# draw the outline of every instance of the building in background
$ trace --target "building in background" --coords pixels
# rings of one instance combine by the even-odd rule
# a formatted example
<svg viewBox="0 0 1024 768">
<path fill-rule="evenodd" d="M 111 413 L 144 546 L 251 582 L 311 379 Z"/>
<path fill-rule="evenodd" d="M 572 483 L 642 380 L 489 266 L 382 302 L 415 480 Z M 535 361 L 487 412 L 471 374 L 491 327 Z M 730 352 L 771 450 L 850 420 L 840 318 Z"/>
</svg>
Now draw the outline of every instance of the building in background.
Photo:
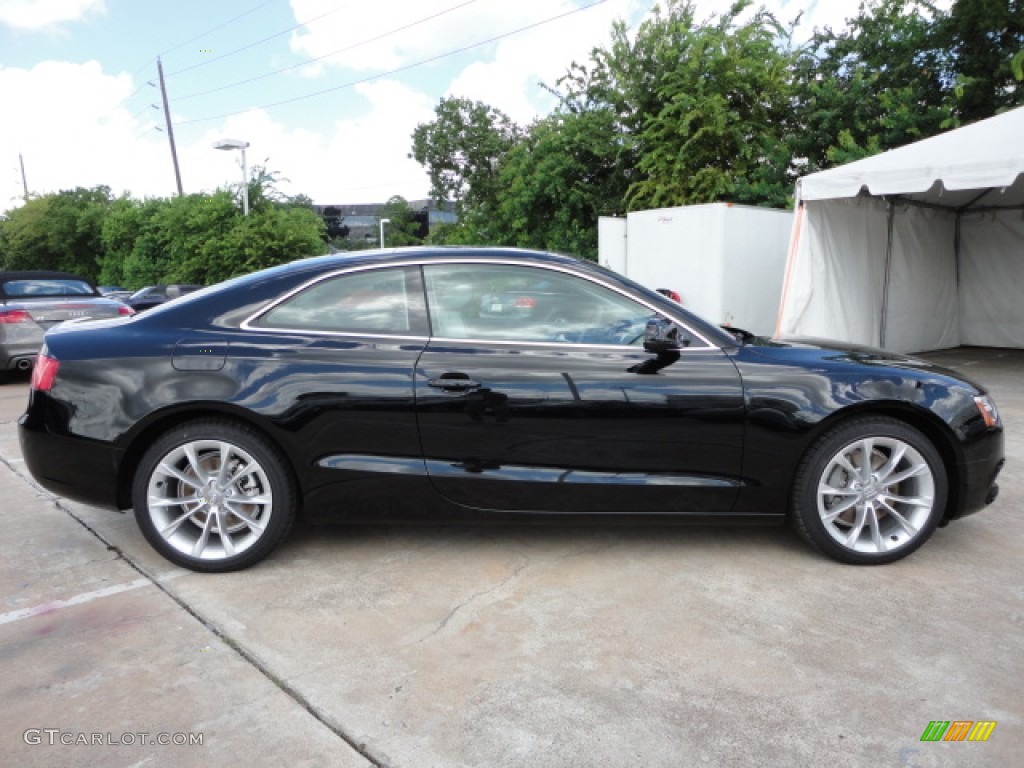
<svg viewBox="0 0 1024 768">
<path fill-rule="evenodd" d="M 346 240 L 364 247 L 377 245 L 379 237 L 379 224 L 382 217 L 387 217 L 388 203 L 373 203 L 369 204 L 316 204 L 312 207 L 325 221 L 328 237 L 332 240 Z M 407 202 L 416 225 L 415 236 L 422 239 L 427 237 L 433 228 L 442 224 L 453 224 L 457 222 L 454 202 L 438 202 L 428 199 Z"/>
</svg>

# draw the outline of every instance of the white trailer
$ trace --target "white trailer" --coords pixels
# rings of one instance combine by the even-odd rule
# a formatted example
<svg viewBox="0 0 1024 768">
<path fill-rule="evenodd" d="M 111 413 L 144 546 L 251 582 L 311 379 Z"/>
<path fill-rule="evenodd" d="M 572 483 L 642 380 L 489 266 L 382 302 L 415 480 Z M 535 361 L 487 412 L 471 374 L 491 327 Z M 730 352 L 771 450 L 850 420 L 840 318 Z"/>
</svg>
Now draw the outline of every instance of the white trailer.
<svg viewBox="0 0 1024 768">
<path fill-rule="evenodd" d="M 770 336 L 775 328 L 781 293 L 793 212 L 724 203 L 711 204 L 631 212 L 624 218 L 602 217 L 599 221 L 599 263 L 652 289 L 665 288 L 676 291 L 681 297 L 683 306 L 711 322 L 743 328 L 757 334 Z"/>
</svg>

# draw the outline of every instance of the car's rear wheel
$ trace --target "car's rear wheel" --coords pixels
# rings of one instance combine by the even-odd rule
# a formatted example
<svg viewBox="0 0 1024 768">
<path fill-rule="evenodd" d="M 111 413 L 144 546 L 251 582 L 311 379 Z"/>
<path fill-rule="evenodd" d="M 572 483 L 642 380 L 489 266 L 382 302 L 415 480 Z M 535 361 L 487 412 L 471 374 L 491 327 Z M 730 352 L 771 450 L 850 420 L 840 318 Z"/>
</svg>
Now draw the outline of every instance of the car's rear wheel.
<svg viewBox="0 0 1024 768">
<path fill-rule="evenodd" d="M 292 479 L 280 454 L 266 439 L 246 427 L 223 421 L 195 421 L 171 429 L 152 444 L 140 462 L 133 482 L 133 500 L 136 518 L 145 537 L 158 552 L 172 562 L 197 571 L 220 572 L 242 569 L 266 557 L 290 532 L 296 513 L 296 496 Z"/>
<path fill-rule="evenodd" d="M 942 516 L 947 498 L 947 476 L 941 457 L 929 439 L 918 430 L 900 421 L 883 417 L 865 417 L 843 423 L 819 438 L 808 452 L 797 473 L 793 493 L 792 519 L 798 531 L 810 543 L 835 559 L 852 564 L 883 564 L 905 557 L 917 549 L 932 535 Z"/>
</svg>

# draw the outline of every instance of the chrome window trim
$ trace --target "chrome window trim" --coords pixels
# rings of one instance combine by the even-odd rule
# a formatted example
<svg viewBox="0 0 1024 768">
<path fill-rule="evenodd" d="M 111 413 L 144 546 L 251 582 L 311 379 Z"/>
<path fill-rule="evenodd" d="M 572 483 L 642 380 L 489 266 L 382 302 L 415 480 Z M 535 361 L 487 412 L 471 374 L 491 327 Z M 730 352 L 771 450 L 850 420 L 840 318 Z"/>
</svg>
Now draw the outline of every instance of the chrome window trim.
<svg viewBox="0 0 1024 768">
<path fill-rule="evenodd" d="M 313 278 L 283 295 L 246 318 L 239 326 L 247 331 L 289 334 L 297 334 L 352 338 L 376 338 L 473 343 L 478 344 L 505 344 L 517 346 L 578 347 L 594 349 L 637 350 L 642 352 L 644 348 L 627 345 L 608 345 L 565 342 L 551 342 L 484 339 L 467 339 L 433 336 L 367 333 L 287 328 L 270 328 L 253 325 L 260 317 L 297 294 L 323 281 L 348 274 L 369 270 L 456 264 L 514 266 L 542 269 L 548 269 L 567 274 L 600 286 L 639 304 L 657 314 L 665 314 L 662 309 L 615 286 L 590 275 L 579 272 L 559 264 L 538 264 L 528 260 L 511 258 L 498 260 L 467 256 L 424 261 L 415 258 L 382 264 L 365 264 L 341 268 Z M 707 351 L 721 351 L 721 347 L 712 342 L 676 317 L 671 318 L 689 334 L 703 343 L 705 347 L 686 347 L 680 350 L 680 354 Z M 427 315 L 429 321 L 430 309 L 428 302 Z"/>
<path fill-rule="evenodd" d="M 595 349 L 604 349 L 620 351 L 633 351 L 634 353 L 651 355 L 642 346 L 624 345 L 592 344 L 576 342 L 562 342 L 522 341 L 495 339 L 456 338 L 437 336 L 430 338 L 430 341 L 449 343 L 465 343 L 479 345 L 488 345 L 497 344 L 527 347 L 552 347 L 562 349 L 571 347 Z M 722 351 L 720 347 L 713 345 L 702 347 L 678 349 L 679 353 L 686 352 Z"/>
</svg>

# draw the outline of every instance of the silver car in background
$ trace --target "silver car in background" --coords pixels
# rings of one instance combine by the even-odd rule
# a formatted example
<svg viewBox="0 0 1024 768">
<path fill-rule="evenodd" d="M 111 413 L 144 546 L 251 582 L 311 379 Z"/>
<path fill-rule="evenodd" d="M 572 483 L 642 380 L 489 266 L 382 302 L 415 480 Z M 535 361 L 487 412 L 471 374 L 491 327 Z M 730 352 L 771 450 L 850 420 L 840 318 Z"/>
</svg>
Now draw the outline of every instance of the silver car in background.
<svg viewBox="0 0 1024 768">
<path fill-rule="evenodd" d="M 13 371 L 30 369 L 41 346 L 45 331 L 50 327 L 69 320 L 101 319 L 135 314 L 132 309 L 119 301 L 103 298 L 87 280 L 68 273 L 45 271 L 2 271 L 0 275 L 0 381 Z"/>
</svg>

